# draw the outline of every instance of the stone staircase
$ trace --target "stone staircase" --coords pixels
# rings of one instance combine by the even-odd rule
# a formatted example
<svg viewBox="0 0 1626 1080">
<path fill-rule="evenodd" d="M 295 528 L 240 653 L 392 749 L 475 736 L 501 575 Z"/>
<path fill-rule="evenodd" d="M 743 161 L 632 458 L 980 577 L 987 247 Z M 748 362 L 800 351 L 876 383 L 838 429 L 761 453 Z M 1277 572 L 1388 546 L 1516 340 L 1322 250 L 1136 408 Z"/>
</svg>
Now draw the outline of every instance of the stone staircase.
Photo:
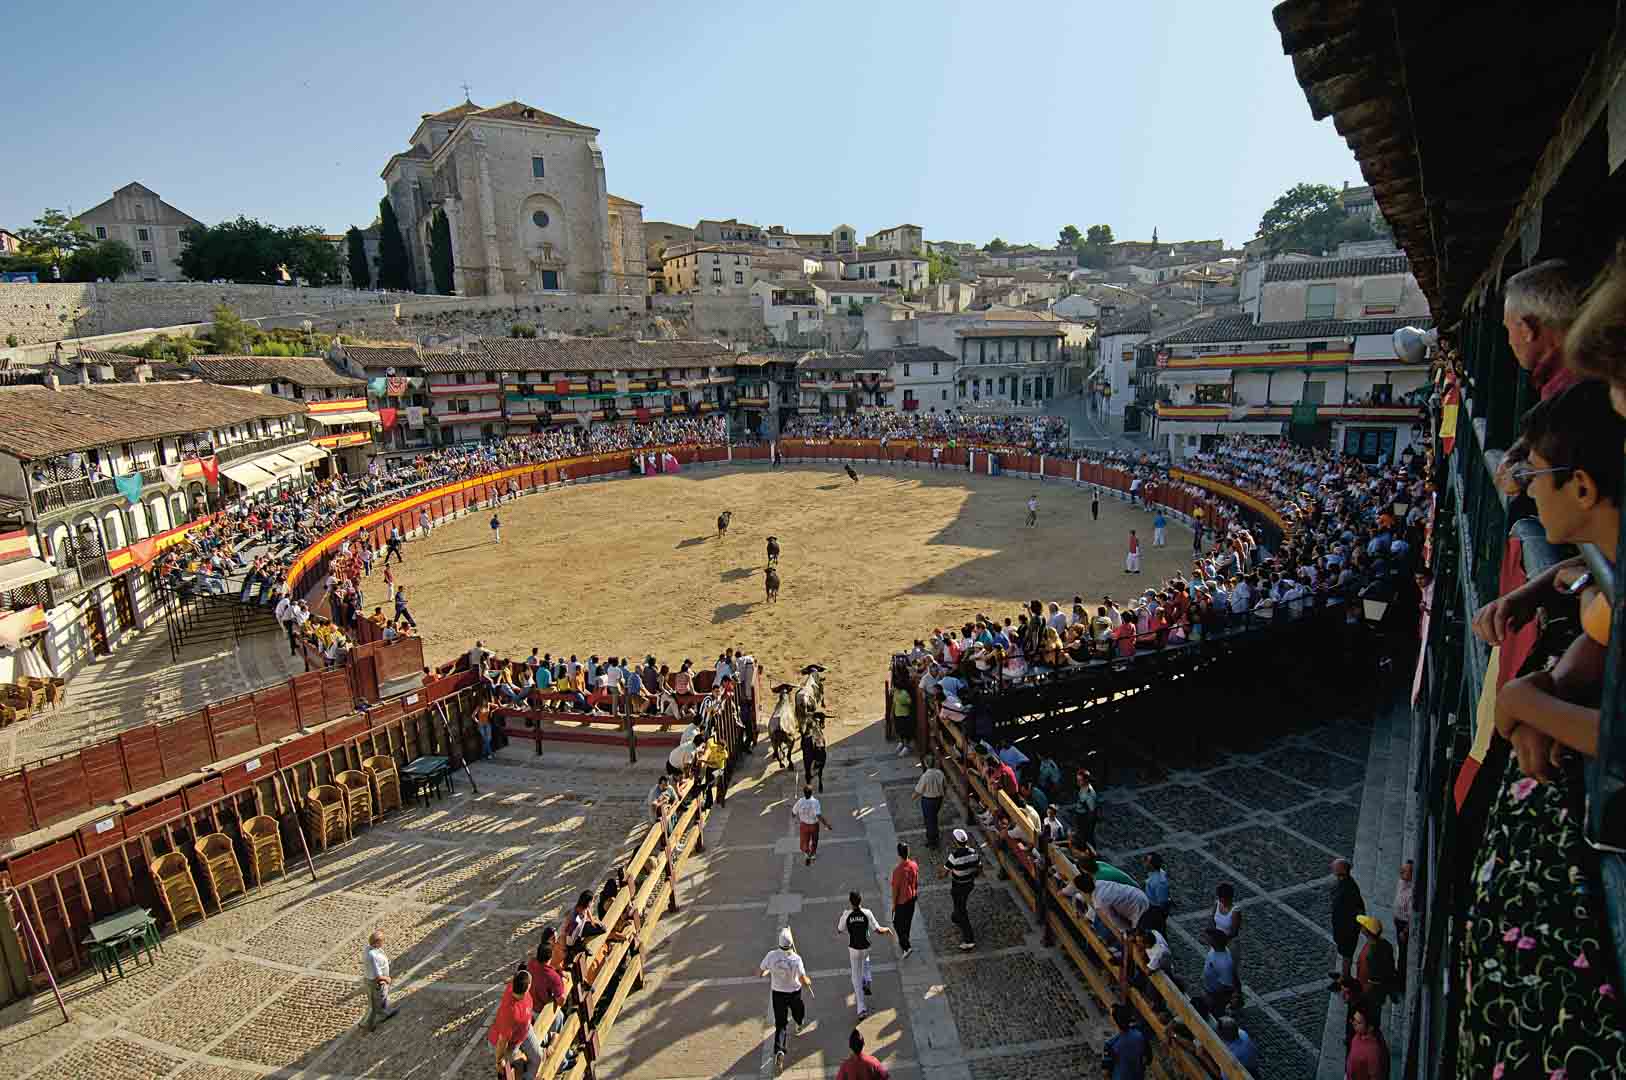
<svg viewBox="0 0 1626 1080">
<path fill-rule="evenodd" d="M 1385 936 L 1393 943 L 1392 907 L 1400 864 L 1412 854 L 1416 818 L 1414 793 L 1415 777 L 1411 711 L 1406 689 L 1391 675 L 1377 703 L 1357 829 L 1355 850 L 1349 855 L 1369 913 L 1383 922 Z M 1345 1005 L 1341 998 L 1330 993 L 1316 1080 L 1340 1080 L 1344 1075 Z M 1392 1054 L 1391 1075 L 1400 1075 L 1408 1020 L 1403 1003 L 1385 1008 L 1383 1030 Z"/>
</svg>

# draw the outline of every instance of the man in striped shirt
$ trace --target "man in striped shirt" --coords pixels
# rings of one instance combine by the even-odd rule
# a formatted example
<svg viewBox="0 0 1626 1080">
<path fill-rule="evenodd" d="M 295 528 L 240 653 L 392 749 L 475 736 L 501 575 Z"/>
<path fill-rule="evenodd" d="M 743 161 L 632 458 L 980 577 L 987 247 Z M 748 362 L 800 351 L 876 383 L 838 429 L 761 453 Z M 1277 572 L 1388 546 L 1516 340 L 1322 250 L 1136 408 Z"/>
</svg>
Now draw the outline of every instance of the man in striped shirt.
<svg viewBox="0 0 1626 1080">
<path fill-rule="evenodd" d="M 967 830 L 957 828 L 952 832 L 953 846 L 939 875 L 951 877 L 951 897 L 953 905 L 952 921 L 961 931 L 964 939 L 959 947 L 963 951 L 969 951 L 975 948 L 975 934 L 970 921 L 967 905 L 976 878 L 981 872 L 980 855 L 970 843 Z"/>
</svg>

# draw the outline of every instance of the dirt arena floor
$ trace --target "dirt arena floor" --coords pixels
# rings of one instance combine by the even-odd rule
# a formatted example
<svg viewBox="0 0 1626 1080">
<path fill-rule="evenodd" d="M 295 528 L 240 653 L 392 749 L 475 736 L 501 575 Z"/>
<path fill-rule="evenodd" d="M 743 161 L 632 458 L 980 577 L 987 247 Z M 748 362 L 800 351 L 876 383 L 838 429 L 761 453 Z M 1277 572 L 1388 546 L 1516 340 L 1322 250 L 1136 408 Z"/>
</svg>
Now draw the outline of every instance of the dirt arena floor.
<svg viewBox="0 0 1626 1080">
<path fill-rule="evenodd" d="M 814 661 L 825 666 L 831 717 L 849 730 L 880 717 L 889 657 L 938 625 L 959 624 L 981 612 L 1003 619 L 1028 599 L 1120 598 L 1190 565 L 1191 532 L 1171 524 L 1166 549 L 1151 549 L 1151 514 L 1104 497 L 1099 522 L 1090 521 L 1088 492 L 1069 484 L 914 468 L 863 470 L 856 486 L 838 469 L 792 467 L 772 473 L 761 467 L 692 470 L 676 475 L 578 486 L 503 504 L 501 545 L 492 542 L 488 513 L 476 512 L 408 545 L 396 578 L 405 586 L 431 662 L 452 656 L 479 638 L 499 654 L 519 658 L 535 646 L 554 655 L 652 655 L 675 669 L 685 657 L 706 668 L 729 646 L 749 649 L 775 681 Z M 764 601 L 765 539 L 780 538 L 782 590 L 776 605 Z M 1144 573 L 1133 579 L 1122 571 L 1129 529 L 1142 535 Z M 714 520 L 723 509 L 734 512 L 727 539 L 717 539 Z M 1024 528 L 1026 499 L 1039 494 L 1039 524 Z"/>
</svg>

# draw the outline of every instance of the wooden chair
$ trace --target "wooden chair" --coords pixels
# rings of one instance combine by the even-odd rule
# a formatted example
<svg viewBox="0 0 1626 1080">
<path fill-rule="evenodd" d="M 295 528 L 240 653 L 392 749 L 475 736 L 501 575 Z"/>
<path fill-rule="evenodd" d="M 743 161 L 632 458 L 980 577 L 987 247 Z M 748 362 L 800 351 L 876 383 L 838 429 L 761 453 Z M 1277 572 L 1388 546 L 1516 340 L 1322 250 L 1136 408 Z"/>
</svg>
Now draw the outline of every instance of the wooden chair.
<svg viewBox="0 0 1626 1080">
<path fill-rule="evenodd" d="M 373 783 L 375 810 L 380 815 L 392 809 L 399 809 L 403 805 L 398 768 L 394 758 L 388 755 L 377 755 L 365 759 L 362 763 L 363 770 Z"/>
<path fill-rule="evenodd" d="M 357 826 L 366 825 L 370 826 L 374 819 L 371 787 L 367 774 L 359 770 L 345 770 L 334 776 L 335 784 L 343 792 L 348 819 L 352 833 Z"/>
<path fill-rule="evenodd" d="M 150 863 L 150 870 L 173 927 L 178 929 L 183 921 L 195 914 L 205 921 L 207 917 L 188 860 L 183 853 L 177 851 L 164 854 Z"/>
<path fill-rule="evenodd" d="M 54 708 L 58 708 L 66 702 L 66 680 L 58 677 L 52 677 L 46 680 L 47 702 Z"/>
<path fill-rule="evenodd" d="M 202 863 L 218 909 L 222 908 L 227 897 L 247 892 L 243 873 L 237 858 L 233 842 L 229 836 L 223 833 L 213 833 L 196 841 L 194 847 Z"/>
<path fill-rule="evenodd" d="M 26 688 L 9 683 L 0 685 L 0 700 L 13 714 L 14 720 L 27 720 L 32 714 L 33 709 L 31 696 Z"/>
<path fill-rule="evenodd" d="M 274 817 L 260 815 L 249 819 L 242 824 L 242 833 L 249 852 L 249 865 L 256 886 L 263 885 L 269 874 L 286 872 L 278 822 Z"/>
<path fill-rule="evenodd" d="M 53 691 L 53 680 L 39 677 L 25 677 L 22 681 L 29 691 L 36 708 L 43 708 L 48 705 L 54 709 L 57 705 L 58 697 Z"/>
<path fill-rule="evenodd" d="M 333 842 L 341 842 L 348 837 L 348 820 L 344 795 L 338 787 L 329 784 L 315 786 L 309 790 L 303 812 L 304 821 L 315 839 L 319 850 L 326 850 Z"/>
</svg>

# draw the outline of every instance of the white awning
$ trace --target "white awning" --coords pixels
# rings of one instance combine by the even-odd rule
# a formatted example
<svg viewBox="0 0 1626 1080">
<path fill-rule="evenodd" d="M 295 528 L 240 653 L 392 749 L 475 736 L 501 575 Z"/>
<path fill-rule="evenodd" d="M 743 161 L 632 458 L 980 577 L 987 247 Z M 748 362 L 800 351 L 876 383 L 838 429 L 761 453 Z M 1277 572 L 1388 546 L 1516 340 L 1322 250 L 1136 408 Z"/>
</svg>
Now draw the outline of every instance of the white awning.
<svg viewBox="0 0 1626 1080">
<path fill-rule="evenodd" d="M 381 417 L 377 412 L 368 410 L 354 410 L 341 412 L 323 413 L 312 413 L 308 415 L 308 419 L 327 426 L 357 423 L 381 423 Z"/>
<path fill-rule="evenodd" d="M 222 473 L 251 492 L 261 489 L 275 482 L 276 478 L 274 474 L 254 463 L 240 462 L 222 467 Z"/>
<path fill-rule="evenodd" d="M 287 455 L 285 451 L 267 455 L 256 459 L 255 464 L 280 479 L 288 477 L 299 477 L 302 466 L 300 462 Z"/>
<path fill-rule="evenodd" d="M 303 465 L 312 464 L 327 457 L 327 452 L 321 448 L 310 444 L 297 444 L 283 449 L 280 454 Z"/>
<path fill-rule="evenodd" d="M 0 592 L 6 592 L 53 577 L 60 571 L 43 560 L 33 557 L 25 557 L 0 566 Z"/>
</svg>

